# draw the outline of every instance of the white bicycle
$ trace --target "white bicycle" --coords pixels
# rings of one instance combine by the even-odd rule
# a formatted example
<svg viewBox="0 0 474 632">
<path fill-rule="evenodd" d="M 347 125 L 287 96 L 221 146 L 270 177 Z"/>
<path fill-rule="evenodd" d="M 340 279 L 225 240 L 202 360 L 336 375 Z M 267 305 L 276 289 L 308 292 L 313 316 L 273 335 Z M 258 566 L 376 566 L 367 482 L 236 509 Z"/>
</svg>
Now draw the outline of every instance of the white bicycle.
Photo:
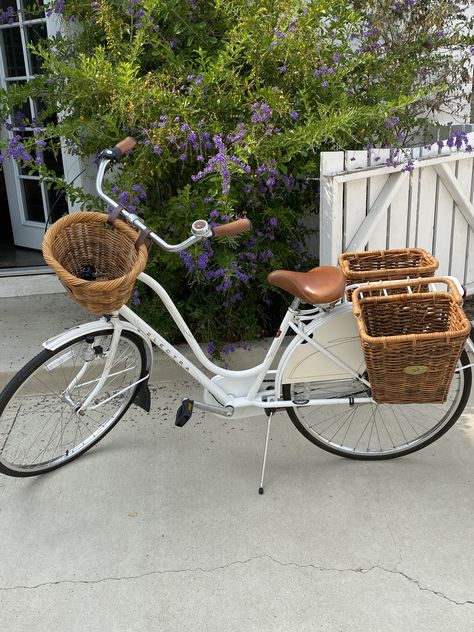
<svg viewBox="0 0 474 632">
<path fill-rule="evenodd" d="M 99 442 L 126 413 L 132 403 L 150 411 L 150 394 L 148 383 L 152 370 L 154 344 L 177 363 L 204 387 L 201 402 L 185 398 L 176 415 L 176 426 L 183 426 L 190 418 L 194 408 L 225 418 L 245 418 L 266 414 L 268 419 L 259 492 L 263 494 L 263 483 L 272 415 L 284 409 L 298 430 L 315 445 L 336 455 L 358 459 L 384 459 L 398 457 L 420 450 L 439 438 L 452 426 L 464 410 L 471 391 L 471 369 L 474 346 L 469 339 L 460 358 L 446 401 L 441 404 L 377 404 L 372 398 L 354 315 L 350 303 L 341 302 L 345 289 L 345 280 L 339 268 L 325 265 L 306 272 L 274 271 L 268 275 L 268 282 L 287 291 L 294 297 L 263 361 L 253 368 L 237 371 L 220 368 L 205 355 L 167 292 L 156 280 L 143 272 L 138 278 L 159 296 L 186 340 L 201 368 L 191 361 L 127 306 L 98 320 L 75 327 L 43 343 L 44 349 L 16 374 L 0 395 L 0 472 L 11 476 L 24 477 L 45 473 L 69 463 Z M 147 233 L 152 242 L 168 252 L 178 252 L 202 240 L 223 234 L 237 234 L 250 229 L 248 220 L 240 220 L 212 230 L 204 219 L 194 222 L 189 239 L 177 245 L 170 245 L 148 228 L 139 217 L 125 210 L 102 190 L 106 167 L 120 158 L 120 149 L 104 151 L 97 175 L 97 189 L 100 197 L 134 227 Z M 294 335 L 275 367 L 273 363 L 289 329 Z M 212 378 L 205 375 L 203 368 L 212 373 Z"/>
</svg>

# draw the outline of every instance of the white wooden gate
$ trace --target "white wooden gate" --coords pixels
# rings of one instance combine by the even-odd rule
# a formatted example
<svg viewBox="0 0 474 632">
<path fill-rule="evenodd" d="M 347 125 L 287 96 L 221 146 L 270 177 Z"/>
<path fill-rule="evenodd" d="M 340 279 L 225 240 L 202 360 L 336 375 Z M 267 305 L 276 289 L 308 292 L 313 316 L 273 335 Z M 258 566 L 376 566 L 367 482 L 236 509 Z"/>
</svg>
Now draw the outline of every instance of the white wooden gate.
<svg viewBox="0 0 474 632">
<path fill-rule="evenodd" d="M 325 152 L 321 154 L 320 261 L 322 265 L 335 264 L 339 253 L 386 248 L 419 247 L 432 252 L 440 262 L 439 274 L 457 276 L 467 287 L 470 294 L 474 293 L 474 151 L 456 150 L 445 146 L 441 149 L 435 144 L 429 147 L 405 149 L 399 166 L 386 166 L 391 150 Z M 470 145 L 474 146 L 474 131 L 468 134 Z M 409 159 L 410 171 L 405 169 Z"/>
</svg>

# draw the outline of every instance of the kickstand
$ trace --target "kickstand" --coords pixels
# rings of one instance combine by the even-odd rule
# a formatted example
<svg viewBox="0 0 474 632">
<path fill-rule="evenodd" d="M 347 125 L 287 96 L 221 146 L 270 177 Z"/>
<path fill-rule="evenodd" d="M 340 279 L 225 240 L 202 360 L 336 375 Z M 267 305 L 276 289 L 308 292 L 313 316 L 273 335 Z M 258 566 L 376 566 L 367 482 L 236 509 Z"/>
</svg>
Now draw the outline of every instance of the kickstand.
<svg viewBox="0 0 474 632">
<path fill-rule="evenodd" d="M 259 490 L 259 494 L 264 494 L 264 478 L 268 448 L 270 432 L 271 424 L 273 413 L 272 411 L 267 412 L 268 416 L 267 428 L 266 435 L 264 453 L 262 467 L 261 478 Z"/>
</svg>

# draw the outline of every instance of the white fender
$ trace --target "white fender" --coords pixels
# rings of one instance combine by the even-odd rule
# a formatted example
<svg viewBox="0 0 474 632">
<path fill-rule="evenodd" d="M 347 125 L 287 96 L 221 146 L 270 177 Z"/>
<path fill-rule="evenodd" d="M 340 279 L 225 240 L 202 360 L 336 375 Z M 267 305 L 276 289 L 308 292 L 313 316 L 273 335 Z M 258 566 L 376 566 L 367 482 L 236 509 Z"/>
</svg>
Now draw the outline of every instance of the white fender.
<svg viewBox="0 0 474 632">
<path fill-rule="evenodd" d="M 61 347 L 65 344 L 85 335 L 92 333 L 98 330 L 113 330 L 113 323 L 105 318 L 98 320 L 81 324 L 70 329 L 43 342 L 42 346 L 46 349 L 53 351 Z M 152 345 L 149 339 L 145 336 L 133 325 L 125 321 L 121 321 L 121 325 L 123 330 L 135 333 L 144 341 L 146 352 L 147 372 L 150 373 L 153 365 L 153 352 Z"/>
<path fill-rule="evenodd" d="M 328 313 L 320 313 L 305 329 L 305 334 L 312 337 L 314 341 L 320 344 L 347 365 L 354 371 L 359 374 L 364 370 L 365 363 L 358 333 L 356 320 L 352 312 L 352 303 L 344 303 Z M 353 378 L 351 374 L 316 348 L 296 335 L 294 340 L 289 344 L 278 365 L 275 386 L 278 394 L 282 384 L 334 380 L 345 380 Z"/>
</svg>

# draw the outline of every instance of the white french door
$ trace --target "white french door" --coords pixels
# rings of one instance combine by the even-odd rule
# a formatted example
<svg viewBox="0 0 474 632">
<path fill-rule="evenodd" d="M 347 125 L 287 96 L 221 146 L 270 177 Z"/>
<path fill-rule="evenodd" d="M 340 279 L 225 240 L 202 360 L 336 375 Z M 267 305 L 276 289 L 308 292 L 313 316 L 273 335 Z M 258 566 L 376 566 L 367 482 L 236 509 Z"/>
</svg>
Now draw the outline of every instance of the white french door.
<svg viewBox="0 0 474 632">
<path fill-rule="evenodd" d="M 27 82 L 40 72 L 40 61 L 29 48 L 28 44 L 34 44 L 48 36 L 46 18 L 42 0 L 0 0 L 0 85 L 8 90 L 11 86 Z M 37 176 L 30 175 L 9 157 L 3 164 L 9 209 L 15 245 L 40 250 L 47 218 L 52 214 L 57 217 L 68 211 L 67 201 L 42 183 Z M 27 137 L 33 135 L 33 123 L 41 113 L 41 99 L 28 98 L 21 107 L 12 112 L 7 125 L 2 131 L 3 137 L 11 138 L 15 136 Z M 59 175 L 63 174 L 62 156 L 55 157 L 51 151 L 45 150 L 42 155 L 45 163 Z"/>
</svg>

